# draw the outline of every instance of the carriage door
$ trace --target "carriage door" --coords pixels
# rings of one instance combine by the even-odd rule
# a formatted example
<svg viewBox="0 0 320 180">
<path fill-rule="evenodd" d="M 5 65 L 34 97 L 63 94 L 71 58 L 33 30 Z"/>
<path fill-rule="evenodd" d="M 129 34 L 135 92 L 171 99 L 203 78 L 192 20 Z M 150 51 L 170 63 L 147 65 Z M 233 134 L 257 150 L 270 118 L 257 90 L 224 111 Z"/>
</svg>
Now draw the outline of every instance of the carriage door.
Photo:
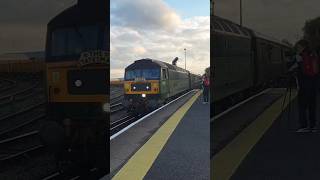
<svg viewBox="0 0 320 180">
<path fill-rule="evenodd" d="M 161 96 L 165 97 L 163 98 L 168 98 L 170 95 L 169 88 L 169 84 L 168 69 L 161 69 L 161 75 L 160 90 Z"/>
</svg>

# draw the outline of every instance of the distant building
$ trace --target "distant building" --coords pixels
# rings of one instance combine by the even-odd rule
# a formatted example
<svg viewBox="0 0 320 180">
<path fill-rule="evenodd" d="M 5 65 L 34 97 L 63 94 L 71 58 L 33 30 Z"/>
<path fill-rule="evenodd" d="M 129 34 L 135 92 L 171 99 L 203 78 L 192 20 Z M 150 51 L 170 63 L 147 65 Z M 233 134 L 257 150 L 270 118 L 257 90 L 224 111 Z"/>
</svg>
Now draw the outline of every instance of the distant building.
<svg viewBox="0 0 320 180">
<path fill-rule="evenodd" d="M 34 52 L 25 52 L 9 53 L 1 54 L 0 56 L 0 60 L 44 60 L 45 58 L 45 52 L 43 51 L 38 51 Z"/>
<path fill-rule="evenodd" d="M 110 78 L 110 81 L 123 81 L 125 79 L 123 78 Z"/>
</svg>

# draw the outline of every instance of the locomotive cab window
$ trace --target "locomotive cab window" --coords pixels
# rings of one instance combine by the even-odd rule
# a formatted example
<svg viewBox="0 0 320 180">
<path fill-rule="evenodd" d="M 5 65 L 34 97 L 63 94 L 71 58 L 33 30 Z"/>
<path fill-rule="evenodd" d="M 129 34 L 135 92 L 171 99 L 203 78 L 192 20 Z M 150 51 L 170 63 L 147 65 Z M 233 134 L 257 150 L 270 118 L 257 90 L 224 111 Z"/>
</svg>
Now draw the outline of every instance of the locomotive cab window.
<svg viewBox="0 0 320 180">
<path fill-rule="evenodd" d="M 98 49 L 98 43 L 99 45 L 98 38 L 99 26 L 76 26 L 72 27 L 57 29 L 52 32 L 51 45 L 51 56 L 55 57 L 60 56 L 72 56 L 79 55 L 81 52 Z"/>
<path fill-rule="evenodd" d="M 137 78 L 145 78 L 147 80 L 159 80 L 160 78 L 160 69 L 135 69 L 133 70 L 129 70 L 125 72 L 125 80 L 135 80 Z"/>
</svg>

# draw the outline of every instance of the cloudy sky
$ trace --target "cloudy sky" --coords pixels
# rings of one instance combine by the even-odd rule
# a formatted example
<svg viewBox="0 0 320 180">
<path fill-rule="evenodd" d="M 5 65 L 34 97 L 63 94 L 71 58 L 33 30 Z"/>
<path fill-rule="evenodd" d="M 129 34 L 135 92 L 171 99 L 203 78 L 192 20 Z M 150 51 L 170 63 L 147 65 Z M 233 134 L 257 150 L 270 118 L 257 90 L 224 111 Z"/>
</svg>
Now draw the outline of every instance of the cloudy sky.
<svg viewBox="0 0 320 180">
<path fill-rule="evenodd" d="M 320 4 L 319 0 L 305 0 L 307 1 L 299 0 L 243 0 L 243 24 L 248 27 L 252 28 L 262 33 L 275 37 L 280 40 L 284 39 L 288 39 L 289 41 L 294 42 L 302 36 L 302 29 L 306 20 L 320 16 Z M 239 4 L 240 0 L 215 0 L 215 14 L 237 22 L 239 22 Z"/>
<path fill-rule="evenodd" d="M 111 78 L 122 78 L 124 73 L 124 68 L 130 64 L 135 60 L 143 58 L 151 58 L 156 59 L 170 63 L 176 57 L 180 57 L 177 66 L 184 67 L 184 48 L 187 48 L 187 69 L 195 73 L 203 73 L 204 69 L 209 66 L 210 54 L 210 5 L 208 0 L 200 0 L 196 1 L 192 0 L 133 0 L 111 0 L 111 26 L 110 33 L 111 43 Z"/>
<path fill-rule="evenodd" d="M 37 51 L 43 51 L 45 46 L 46 26 L 50 19 L 66 8 L 71 6 L 77 2 L 76 0 L 0 0 L 0 54 L 12 52 Z"/>
</svg>

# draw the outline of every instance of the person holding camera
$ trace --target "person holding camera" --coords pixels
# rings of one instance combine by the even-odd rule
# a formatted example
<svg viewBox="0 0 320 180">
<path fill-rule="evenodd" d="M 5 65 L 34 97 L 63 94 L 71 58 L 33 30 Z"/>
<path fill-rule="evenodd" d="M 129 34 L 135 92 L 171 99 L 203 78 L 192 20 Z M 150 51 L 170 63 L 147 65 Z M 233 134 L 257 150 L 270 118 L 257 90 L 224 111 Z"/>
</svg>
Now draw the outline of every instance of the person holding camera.
<svg viewBox="0 0 320 180">
<path fill-rule="evenodd" d="M 316 53 L 312 52 L 308 41 L 303 39 L 297 42 L 296 47 L 297 52 L 296 59 L 296 70 L 298 90 L 298 96 L 299 118 L 299 124 L 300 126 L 297 132 L 316 132 L 316 118 L 317 96 L 317 81 L 319 73 L 319 59 Z M 308 111 L 308 117 L 306 116 Z"/>
</svg>

